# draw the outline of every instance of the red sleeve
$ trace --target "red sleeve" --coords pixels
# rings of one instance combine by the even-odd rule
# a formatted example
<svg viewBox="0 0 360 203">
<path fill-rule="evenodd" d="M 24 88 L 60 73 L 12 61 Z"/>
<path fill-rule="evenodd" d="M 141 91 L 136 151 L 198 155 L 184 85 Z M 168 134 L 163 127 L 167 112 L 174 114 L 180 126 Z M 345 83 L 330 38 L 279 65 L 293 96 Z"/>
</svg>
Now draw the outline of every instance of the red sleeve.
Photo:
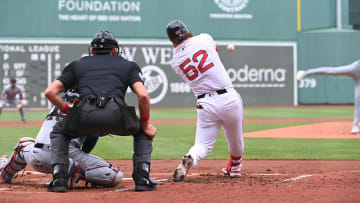
<svg viewBox="0 0 360 203">
<path fill-rule="evenodd" d="M 21 90 L 19 88 L 19 97 L 22 101 L 23 98 L 23 95 Z"/>
</svg>

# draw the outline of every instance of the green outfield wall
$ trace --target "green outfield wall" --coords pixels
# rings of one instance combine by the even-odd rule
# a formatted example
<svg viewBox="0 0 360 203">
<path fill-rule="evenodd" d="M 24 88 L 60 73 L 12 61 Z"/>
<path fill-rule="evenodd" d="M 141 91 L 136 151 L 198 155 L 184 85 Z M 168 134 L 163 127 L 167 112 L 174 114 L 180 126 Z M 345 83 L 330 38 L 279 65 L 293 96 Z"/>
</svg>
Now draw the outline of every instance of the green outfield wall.
<svg viewBox="0 0 360 203">
<path fill-rule="evenodd" d="M 67 63 L 87 54 L 87 46 L 94 34 L 102 30 L 110 30 L 127 50 L 125 54 L 130 60 L 134 60 L 149 73 L 156 75 L 152 78 L 158 86 L 151 86 L 152 106 L 193 106 L 194 98 L 188 87 L 170 71 L 169 61 L 172 54 L 172 48 L 167 39 L 165 29 L 168 22 L 174 19 L 180 19 L 188 25 L 194 34 L 209 33 L 219 44 L 220 49 L 219 54 L 223 61 L 231 79 L 242 96 L 246 105 L 288 105 L 328 103 L 353 103 L 353 80 L 341 77 L 333 78 L 322 76 L 310 77 L 299 83 L 294 79 L 297 69 L 307 69 L 322 66 L 333 66 L 349 64 L 360 56 L 360 32 L 350 30 L 350 12 L 353 19 L 357 10 L 348 6 L 355 5 L 347 0 L 342 1 L 342 21 L 345 25 L 341 31 L 333 30 L 336 26 L 336 0 L 195 0 L 45 0 L 1 0 L 0 5 L 0 89 L 8 84 L 10 77 L 16 77 L 25 93 L 25 107 L 43 108 L 49 106 L 43 93 L 46 86 L 56 78 Z M 228 43 L 236 43 L 236 51 L 230 54 L 225 48 Z M 130 95 L 129 100 L 135 99 Z"/>
<path fill-rule="evenodd" d="M 194 33 L 206 32 L 211 34 L 217 39 L 258 40 L 295 40 L 297 28 L 297 0 L 238 0 L 232 1 L 224 0 L 98 0 L 2 0 L 0 8 L 0 37 L 67 37 L 74 38 L 91 37 L 100 30 L 109 30 L 115 33 L 118 38 L 165 38 L 165 26 L 171 19 L 180 19 L 186 23 Z M 304 15 L 302 24 L 305 29 L 334 26 L 334 0 L 302 0 L 302 12 L 310 15 Z"/>
<path fill-rule="evenodd" d="M 341 66 L 349 64 L 360 59 L 360 32 L 351 30 L 342 30 L 340 31 L 335 29 L 333 30 L 321 30 L 299 33 L 298 36 L 298 70 L 306 70 L 312 68 Z M 353 103 L 354 95 L 354 82 L 352 78 L 340 76 L 339 77 L 329 76 L 309 76 L 298 84 L 299 102 L 301 104 L 321 104 L 326 103 L 330 104 L 345 103 Z"/>
</svg>

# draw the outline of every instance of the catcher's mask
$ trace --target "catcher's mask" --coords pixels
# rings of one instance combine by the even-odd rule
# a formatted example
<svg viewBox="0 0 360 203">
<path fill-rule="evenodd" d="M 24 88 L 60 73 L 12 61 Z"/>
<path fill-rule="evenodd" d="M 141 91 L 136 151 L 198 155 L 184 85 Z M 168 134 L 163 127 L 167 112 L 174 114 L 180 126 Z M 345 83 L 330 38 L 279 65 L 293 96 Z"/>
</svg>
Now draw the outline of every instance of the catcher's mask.
<svg viewBox="0 0 360 203">
<path fill-rule="evenodd" d="M 102 50 L 110 50 L 114 48 L 118 49 L 117 50 L 117 55 L 119 55 L 119 46 L 117 41 L 111 32 L 107 31 L 102 31 L 98 33 L 97 33 L 92 40 L 89 47 L 89 55 L 91 55 L 91 49 L 97 50 L 95 51 L 101 53 Z"/>
<path fill-rule="evenodd" d="M 168 38 L 172 41 L 179 39 L 185 34 L 189 32 L 191 32 L 190 31 L 184 23 L 179 20 L 174 20 L 170 22 L 169 22 L 167 26 L 167 32 Z"/>
</svg>

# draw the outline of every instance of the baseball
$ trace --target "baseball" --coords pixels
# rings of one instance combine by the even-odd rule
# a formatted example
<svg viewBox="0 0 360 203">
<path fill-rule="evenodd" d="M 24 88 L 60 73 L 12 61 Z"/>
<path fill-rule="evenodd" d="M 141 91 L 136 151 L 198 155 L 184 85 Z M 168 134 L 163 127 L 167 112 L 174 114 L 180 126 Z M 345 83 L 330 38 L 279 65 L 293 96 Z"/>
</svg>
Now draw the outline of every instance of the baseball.
<svg viewBox="0 0 360 203">
<path fill-rule="evenodd" d="M 231 43 L 232 44 L 228 44 L 227 49 L 229 52 L 233 52 L 235 49 L 235 45 Z"/>
</svg>

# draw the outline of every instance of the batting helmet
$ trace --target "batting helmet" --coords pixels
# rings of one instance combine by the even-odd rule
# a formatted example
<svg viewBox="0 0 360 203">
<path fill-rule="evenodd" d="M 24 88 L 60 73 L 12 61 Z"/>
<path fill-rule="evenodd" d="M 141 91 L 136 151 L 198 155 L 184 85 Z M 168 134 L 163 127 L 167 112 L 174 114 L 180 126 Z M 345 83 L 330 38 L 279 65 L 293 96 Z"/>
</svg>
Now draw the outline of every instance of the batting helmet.
<svg viewBox="0 0 360 203">
<path fill-rule="evenodd" d="M 170 40 L 173 41 L 180 38 L 181 37 L 185 34 L 189 32 L 191 32 L 190 31 L 184 23 L 179 20 L 174 20 L 170 22 L 169 22 L 167 26 L 167 34 Z"/>
<path fill-rule="evenodd" d="M 113 35 L 113 34 L 108 31 L 102 31 L 96 34 L 91 42 L 90 47 L 96 49 L 104 49 L 119 48 L 119 47 L 118 43 Z"/>
</svg>

